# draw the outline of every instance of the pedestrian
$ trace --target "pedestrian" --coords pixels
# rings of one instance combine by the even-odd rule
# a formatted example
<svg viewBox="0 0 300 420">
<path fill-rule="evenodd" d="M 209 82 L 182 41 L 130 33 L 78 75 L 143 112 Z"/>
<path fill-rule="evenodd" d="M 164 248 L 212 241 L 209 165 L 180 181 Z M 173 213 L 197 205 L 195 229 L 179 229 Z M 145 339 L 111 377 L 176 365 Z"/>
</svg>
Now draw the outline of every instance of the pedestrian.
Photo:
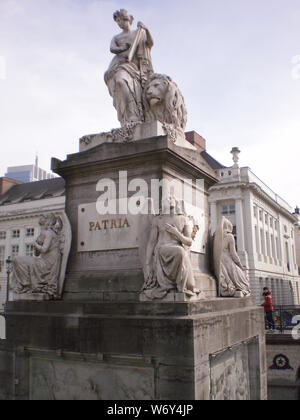
<svg viewBox="0 0 300 420">
<path fill-rule="evenodd" d="M 268 287 L 263 288 L 263 295 L 265 300 L 262 306 L 264 307 L 265 315 L 266 329 L 275 332 L 275 324 L 273 315 L 274 311 L 273 299 L 272 294 Z"/>
</svg>

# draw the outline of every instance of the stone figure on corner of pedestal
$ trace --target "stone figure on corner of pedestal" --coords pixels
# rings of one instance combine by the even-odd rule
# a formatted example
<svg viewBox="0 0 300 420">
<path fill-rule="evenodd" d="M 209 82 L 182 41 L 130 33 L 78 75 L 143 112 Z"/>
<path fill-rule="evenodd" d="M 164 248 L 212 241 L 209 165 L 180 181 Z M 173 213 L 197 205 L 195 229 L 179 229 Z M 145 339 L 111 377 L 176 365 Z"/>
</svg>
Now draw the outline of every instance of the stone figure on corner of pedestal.
<svg viewBox="0 0 300 420">
<path fill-rule="evenodd" d="M 183 203 L 171 197 L 168 199 L 164 200 L 161 213 L 157 217 L 153 213 L 149 216 L 142 216 L 144 220 L 140 224 L 140 230 L 139 234 L 140 242 L 140 256 L 143 266 L 145 282 L 140 296 L 150 301 L 158 299 L 164 299 L 170 292 L 183 293 L 189 298 L 195 297 L 199 297 L 201 291 L 196 288 L 194 275 L 190 255 L 190 248 L 193 242 L 193 234 L 188 217 L 185 215 Z"/>
<path fill-rule="evenodd" d="M 35 249 L 35 255 L 23 257 L 19 256 L 13 259 L 12 287 L 14 294 L 16 300 L 50 300 L 59 299 L 62 294 L 65 275 L 71 244 L 71 227 L 66 215 L 62 213 L 58 215 L 56 214 L 41 215 L 39 222 L 41 232 L 34 245 Z"/>
<path fill-rule="evenodd" d="M 112 39 L 110 51 L 115 55 L 104 77 L 115 106 L 123 130 L 129 130 L 140 123 L 158 121 L 163 124 L 164 130 L 175 142 L 178 135 L 183 136 L 187 121 L 187 113 L 184 99 L 177 85 L 167 76 L 154 73 L 151 56 L 151 50 L 154 44 L 150 31 L 143 23 L 139 22 L 137 30 L 132 30 L 133 17 L 126 10 L 122 9 L 114 13 L 114 19 L 123 31 Z"/>
<path fill-rule="evenodd" d="M 238 255 L 236 250 L 235 239 L 233 235 L 233 225 L 229 220 L 223 217 L 217 228 L 214 239 L 214 262 L 215 274 L 219 283 L 219 297 L 228 297 L 243 298 L 251 295 L 250 284 L 248 277 Z"/>
</svg>

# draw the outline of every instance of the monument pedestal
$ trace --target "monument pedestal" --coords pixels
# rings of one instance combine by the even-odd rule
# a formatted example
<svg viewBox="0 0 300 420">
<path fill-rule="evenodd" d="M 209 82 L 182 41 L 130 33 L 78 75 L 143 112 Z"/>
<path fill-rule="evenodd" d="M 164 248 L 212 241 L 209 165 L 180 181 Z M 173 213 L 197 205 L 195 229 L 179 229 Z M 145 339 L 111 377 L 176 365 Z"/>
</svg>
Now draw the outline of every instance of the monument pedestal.
<svg viewBox="0 0 300 420">
<path fill-rule="evenodd" d="M 133 303 L 51 302 L 10 302 L 7 312 L 7 335 L 6 348 L 0 347 L 0 397 L 12 398 L 26 400 L 54 400 L 72 399 L 95 400 L 159 400 L 266 399 L 265 335 L 262 309 L 253 305 L 251 299 L 220 299 L 189 303 Z M 13 373 L 8 377 L 2 375 L 3 371 Z"/>
<path fill-rule="evenodd" d="M 64 163 L 53 158 L 52 169 L 66 180 L 66 211 L 72 227 L 72 245 L 64 288 L 64 300 L 129 301 L 139 301 L 139 297 L 144 281 L 143 265 L 139 251 L 141 231 L 139 217 L 128 213 L 118 213 L 111 215 L 101 215 L 96 206 L 105 188 L 104 183 L 113 183 L 113 190 L 116 194 L 116 203 L 118 208 L 125 198 L 130 200 L 135 191 L 135 182 L 141 179 L 148 191 L 148 197 L 152 197 L 158 214 L 161 203 L 161 190 L 156 194 L 152 194 L 154 185 L 160 182 L 175 182 L 182 187 L 187 179 L 192 185 L 191 190 L 193 200 L 197 192 L 201 194 L 201 205 L 197 207 L 186 200 L 185 204 L 200 227 L 191 249 L 191 256 L 197 288 L 201 290 L 205 298 L 215 298 L 217 294 L 216 281 L 210 274 L 209 222 L 208 189 L 217 182 L 215 173 L 198 151 L 176 146 L 166 135 L 152 138 L 124 143 L 103 143 L 84 152 L 68 156 Z M 200 181 L 200 187 L 196 185 L 196 181 Z"/>
<path fill-rule="evenodd" d="M 208 190 L 217 180 L 214 172 L 198 151 L 178 147 L 166 136 L 122 144 L 105 143 L 84 152 L 69 156 L 65 162 L 53 160 L 53 169 L 66 180 L 66 213 L 71 223 L 73 240 L 62 297 L 61 301 L 40 302 L 24 301 L 9 302 L 6 309 L 7 341 L 0 343 L 0 399 L 51 400 L 75 399 L 98 400 L 154 400 L 266 399 L 266 377 L 264 315 L 262 309 L 254 306 L 251 299 L 217 299 L 217 284 L 210 270 Z M 143 264 L 139 250 L 139 224 L 129 214 L 103 217 L 97 213 L 97 202 L 102 181 L 106 179 L 115 181 L 118 192 L 122 190 L 125 178 L 128 183 L 139 178 L 150 188 L 152 180 L 202 180 L 203 206 L 194 209 L 193 218 L 199 218 L 198 232 L 191 249 L 191 261 L 197 288 L 201 290 L 200 301 L 186 303 L 184 295 L 170 294 L 170 301 L 139 302 L 144 281 Z"/>
</svg>

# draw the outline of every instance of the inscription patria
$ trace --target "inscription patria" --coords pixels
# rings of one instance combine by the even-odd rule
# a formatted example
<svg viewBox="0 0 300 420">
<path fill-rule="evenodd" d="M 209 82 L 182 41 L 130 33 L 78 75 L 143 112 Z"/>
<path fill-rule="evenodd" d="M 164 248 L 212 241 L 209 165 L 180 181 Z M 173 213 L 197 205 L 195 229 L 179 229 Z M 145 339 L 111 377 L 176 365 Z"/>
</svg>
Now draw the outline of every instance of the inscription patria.
<svg viewBox="0 0 300 420">
<path fill-rule="evenodd" d="M 89 230 L 90 232 L 95 231 L 107 230 L 112 229 L 117 229 L 130 228 L 130 225 L 127 217 L 124 219 L 121 218 L 108 220 L 95 221 L 89 222 Z"/>
<path fill-rule="evenodd" d="M 84 205 L 80 205 L 78 211 L 78 252 L 84 252 L 101 251 L 138 248 L 138 232 L 139 216 L 130 214 L 126 215 L 121 214 L 105 215 L 99 215 L 97 211 L 96 203 L 91 203 Z"/>
</svg>

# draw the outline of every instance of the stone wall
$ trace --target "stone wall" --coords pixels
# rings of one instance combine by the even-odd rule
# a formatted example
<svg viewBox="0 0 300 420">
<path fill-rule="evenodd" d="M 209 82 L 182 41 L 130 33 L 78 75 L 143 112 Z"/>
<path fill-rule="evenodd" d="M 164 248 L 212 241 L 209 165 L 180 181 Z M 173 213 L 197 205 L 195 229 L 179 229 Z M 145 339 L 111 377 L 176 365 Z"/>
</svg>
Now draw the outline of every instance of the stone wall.
<svg viewBox="0 0 300 420">
<path fill-rule="evenodd" d="M 290 334 L 285 335 L 280 335 L 268 336 L 267 341 L 267 355 L 268 377 L 268 392 L 270 400 L 300 400 L 300 340 L 294 340 Z"/>
</svg>

